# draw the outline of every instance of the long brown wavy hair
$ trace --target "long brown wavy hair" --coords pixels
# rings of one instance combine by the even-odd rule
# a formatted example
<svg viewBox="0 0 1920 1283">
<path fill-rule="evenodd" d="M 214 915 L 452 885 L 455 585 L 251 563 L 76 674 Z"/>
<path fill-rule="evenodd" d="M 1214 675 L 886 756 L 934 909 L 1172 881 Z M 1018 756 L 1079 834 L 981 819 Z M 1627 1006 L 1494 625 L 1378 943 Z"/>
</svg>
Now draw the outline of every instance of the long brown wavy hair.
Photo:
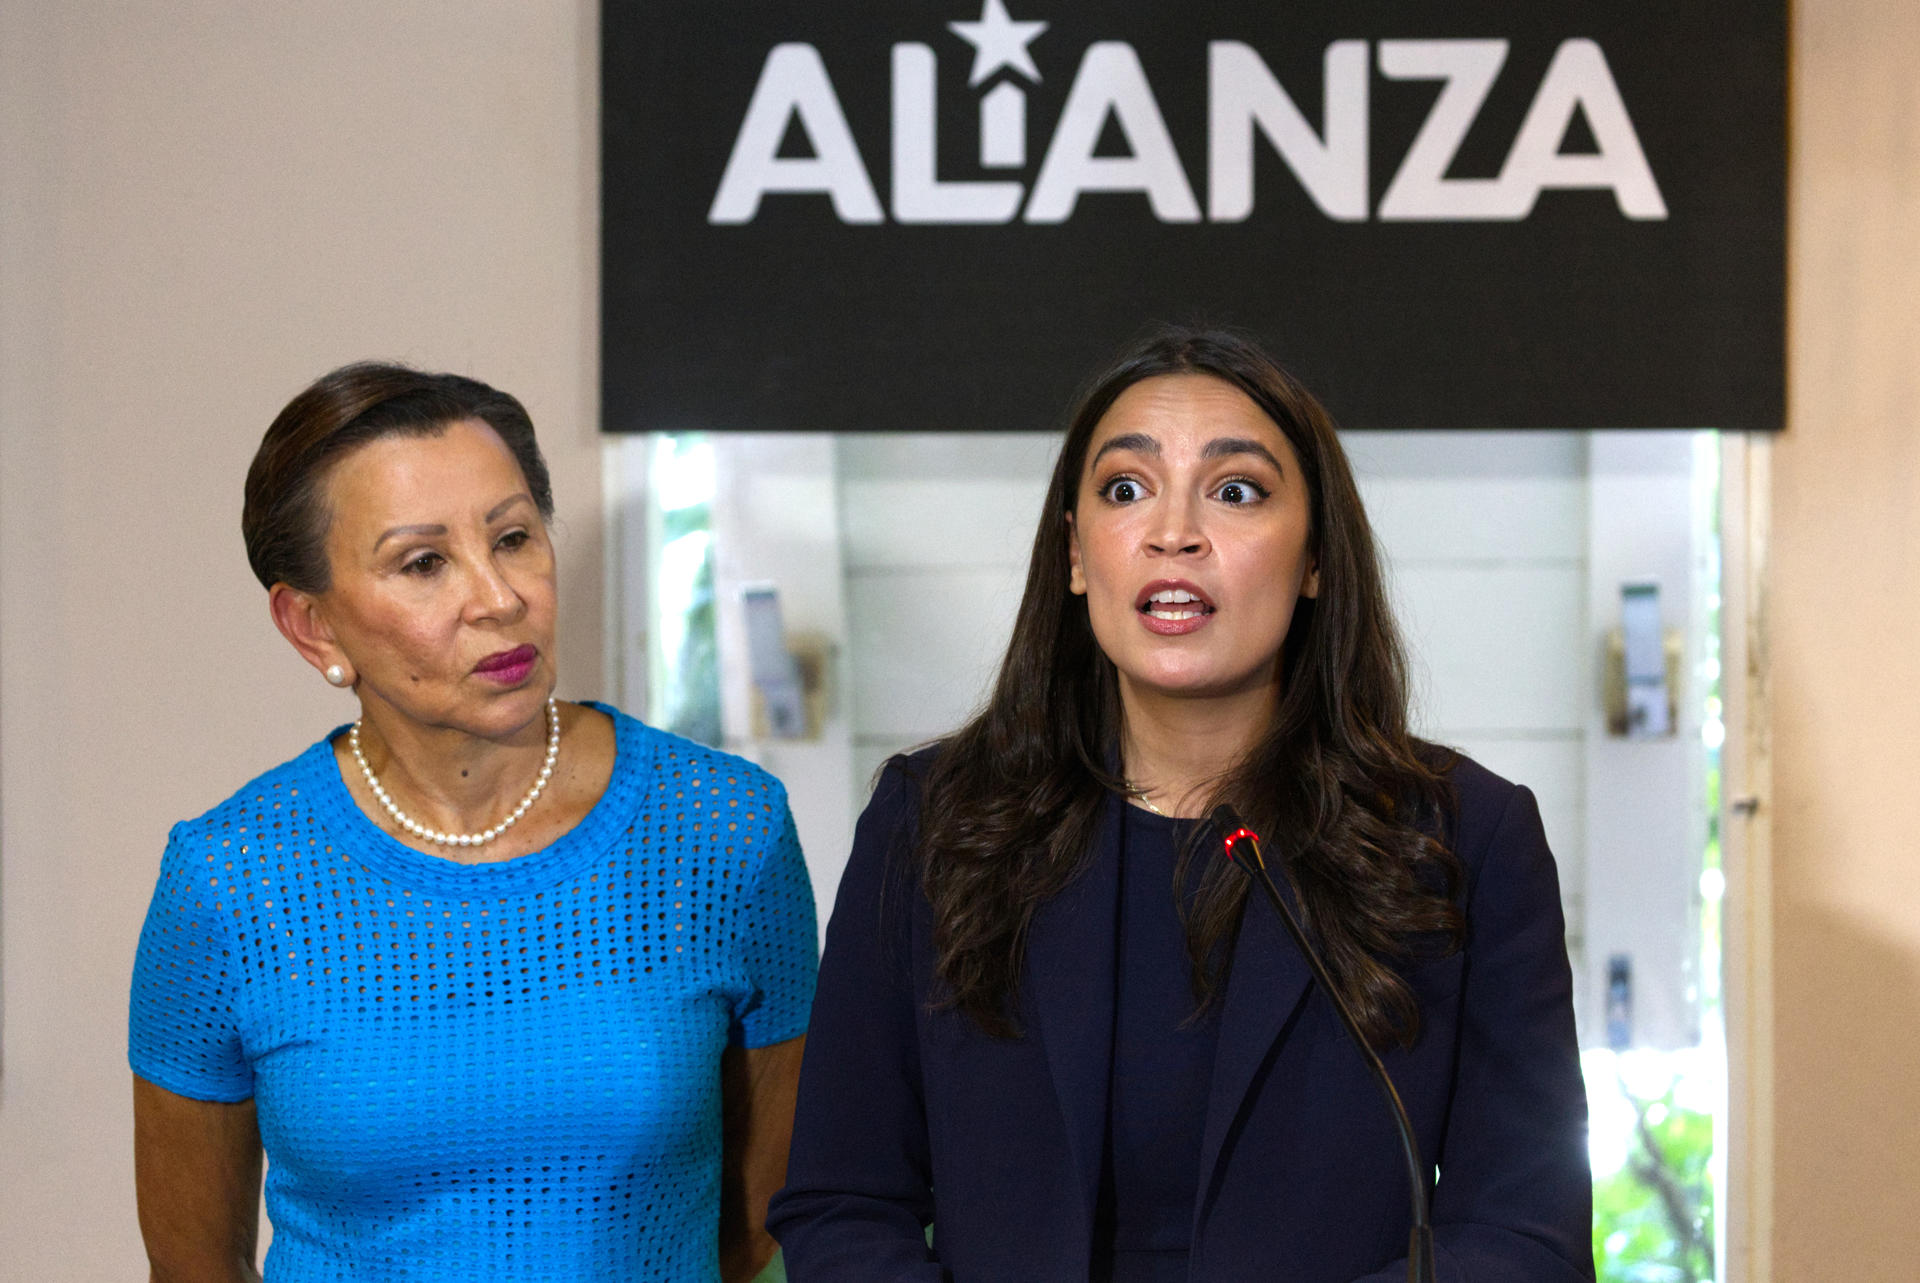
<svg viewBox="0 0 1920 1283">
<path fill-rule="evenodd" d="M 1417 1035 L 1420 1013 L 1398 966 L 1414 955 L 1459 948 L 1466 926 L 1455 899 L 1462 867 L 1442 839 L 1445 755 L 1408 733 L 1406 659 L 1385 598 L 1372 532 L 1330 418 L 1315 399 L 1253 342 L 1228 332 L 1167 327 L 1145 337 L 1087 385 L 1071 418 L 1044 504 L 1012 639 L 985 709 L 944 742 L 920 774 L 919 877 L 933 911 L 935 970 L 941 1002 L 965 1013 L 990 1035 L 1017 1037 L 1020 981 L 1033 914 L 1087 867 L 1101 805 L 1126 786 L 1117 774 L 1123 715 L 1115 669 L 1094 640 L 1085 599 L 1069 592 L 1068 514 L 1074 512 L 1090 439 L 1115 398 L 1136 382 L 1167 374 L 1206 374 L 1238 387 L 1281 429 L 1299 459 L 1310 498 L 1309 550 L 1319 571 L 1319 595 L 1299 600 L 1281 650 L 1279 694 L 1267 735 L 1216 786 L 1207 806 L 1230 801 L 1265 838 L 1268 861 L 1290 880 L 1307 926 L 1370 1041 L 1410 1043 Z M 1222 994 L 1250 879 L 1212 856 L 1213 842 L 1190 843 L 1176 874 L 1198 1012 Z"/>
</svg>

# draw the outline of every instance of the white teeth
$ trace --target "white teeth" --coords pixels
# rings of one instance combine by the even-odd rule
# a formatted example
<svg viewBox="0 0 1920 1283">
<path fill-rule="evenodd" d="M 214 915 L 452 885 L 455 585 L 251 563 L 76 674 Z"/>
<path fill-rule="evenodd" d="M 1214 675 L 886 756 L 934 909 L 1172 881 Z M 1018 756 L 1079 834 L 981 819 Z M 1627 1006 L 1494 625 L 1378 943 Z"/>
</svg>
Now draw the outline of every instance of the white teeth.
<svg viewBox="0 0 1920 1283">
<path fill-rule="evenodd" d="M 1184 589 L 1171 588 L 1158 590 L 1150 594 L 1143 611 L 1153 618 L 1168 621 L 1187 621 L 1208 613 L 1209 608 L 1199 595 Z"/>
</svg>

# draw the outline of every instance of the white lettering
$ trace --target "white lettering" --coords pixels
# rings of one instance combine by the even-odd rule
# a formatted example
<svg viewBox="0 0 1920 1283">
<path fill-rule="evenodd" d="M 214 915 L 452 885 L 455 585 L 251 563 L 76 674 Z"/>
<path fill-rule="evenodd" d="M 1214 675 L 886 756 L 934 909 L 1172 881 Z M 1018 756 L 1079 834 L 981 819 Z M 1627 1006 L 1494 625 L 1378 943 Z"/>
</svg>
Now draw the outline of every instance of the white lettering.
<svg viewBox="0 0 1920 1283">
<path fill-rule="evenodd" d="M 774 47 L 767 57 L 708 216 L 711 224 L 749 223 L 756 215 L 763 195 L 770 193 L 825 193 L 837 215 L 843 223 L 872 224 L 886 219 L 820 55 L 812 45 L 788 42 Z M 797 116 L 815 155 L 803 158 L 780 158 L 778 152 L 789 121 Z"/>
<path fill-rule="evenodd" d="M 903 43 L 892 46 L 892 211 L 897 222 L 925 224 L 993 224 L 1011 221 L 1025 192 L 1018 182 L 943 182 L 937 178 L 936 63 L 934 51 L 924 44 Z"/>
<path fill-rule="evenodd" d="M 1387 40 L 1377 46 L 1381 73 L 1391 79 L 1441 79 L 1446 82 L 1380 203 L 1378 217 L 1383 220 L 1497 220 L 1511 217 L 1501 179 L 1447 179 L 1446 173 L 1508 55 L 1507 40 Z"/>
<path fill-rule="evenodd" d="M 1508 58 L 1505 39 L 1425 39 L 1379 41 L 1377 67 L 1388 80 L 1442 80 L 1442 87 L 1380 200 L 1376 216 L 1383 221 L 1515 221 L 1529 217 L 1546 189 L 1609 189 L 1623 215 L 1636 220 L 1666 220 L 1668 209 L 1602 48 L 1589 39 L 1567 39 L 1556 49 L 1497 178 L 1447 176 Z M 1357 223 L 1368 219 L 1370 94 L 1367 41 L 1335 40 L 1324 50 L 1321 123 L 1318 133 L 1254 47 L 1220 39 L 1208 44 L 1208 218 L 1221 223 L 1245 221 L 1253 213 L 1258 138 L 1264 138 L 1323 215 Z M 1162 223 L 1198 222 L 1202 212 L 1137 53 L 1129 44 L 1107 40 L 1086 48 L 1025 205 L 1027 223 L 1056 224 L 1070 220 L 1083 193 L 1138 192 Z M 751 223 L 768 193 L 825 194 L 844 223 L 877 224 L 887 220 L 820 54 L 813 45 L 786 42 L 769 51 L 709 211 L 712 224 Z M 907 224 L 1005 224 L 1019 215 L 1024 186 L 1017 181 L 944 180 L 939 177 L 937 59 L 931 46 L 909 42 L 892 46 L 891 191 L 893 218 Z M 979 98 L 979 161 L 983 169 L 1019 170 L 1027 163 L 1027 94 L 1018 84 L 1000 83 Z M 1576 112 L 1583 112 L 1595 143 L 1592 151 L 1563 152 Z M 1095 155 L 1110 117 L 1124 140 L 1125 155 Z M 781 144 L 797 122 L 812 155 L 780 157 Z"/>
<path fill-rule="evenodd" d="M 1082 192 L 1144 192 L 1155 215 L 1161 222 L 1198 222 L 1202 215 L 1138 58 L 1131 46 L 1118 41 L 1091 44 L 1084 56 L 1043 162 L 1024 216 L 1029 223 L 1061 223 L 1070 217 Z M 1109 112 L 1117 121 L 1133 154 L 1123 157 L 1095 157 L 1094 152 Z"/>
<path fill-rule="evenodd" d="M 981 97 L 979 110 L 980 128 L 980 161 L 983 168 L 1020 168 L 1026 165 L 1026 93 L 1012 82 L 1003 82 Z"/>
<path fill-rule="evenodd" d="M 1511 149 L 1500 178 L 1509 198 L 1509 218 L 1527 218 L 1542 189 L 1611 188 L 1622 213 L 1634 220 L 1661 220 L 1669 217 L 1666 206 L 1601 48 L 1589 39 L 1569 39 L 1559 46 Z M 1584 111 L 1598 149 L 1595 154 L 1564 154 L 1559 151 L 1576 108 Z"/>
<path fill-rule="evenodd" d="M 1364 221 L 1368 212 L 1368 47 L 1365 41 L 1343 40 L 1330 43 L 1324 54 L 1323 118 L 1324 139 L 1313 132 L 1301 112 L 1256 51 L 1242 42 L 1219 41 L 1209 44 L 1209 217 L 1216 222 L 1243 221 L 1254 207 L 1255 126 L 1267 138 L 1323 213 L 1340 221 Z"/>
</svg>

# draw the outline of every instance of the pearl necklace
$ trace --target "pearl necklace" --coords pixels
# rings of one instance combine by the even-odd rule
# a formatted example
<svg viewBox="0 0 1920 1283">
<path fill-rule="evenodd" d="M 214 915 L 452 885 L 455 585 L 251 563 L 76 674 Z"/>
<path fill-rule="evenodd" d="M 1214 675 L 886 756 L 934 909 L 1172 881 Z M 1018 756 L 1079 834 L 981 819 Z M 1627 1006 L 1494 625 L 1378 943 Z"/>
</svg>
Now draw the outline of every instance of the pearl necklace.
<svg viewBox="0 0 1920 1283">
<path fill-rule="evenodd" d="M 360 741 L 361 720 L 356 720 L 349 732 L 350 748 L 362 771 L 369 788 L 398 826 L 416 838 L 442 846 L 476 847 L 488 844 L 503 834 L 529 809 L 542 793 L 550 780 L 558 756 L 560 737 L 560 724 L 555 700 L 550 697 L 546 703 L 546 716 L 549 732 L 544 763 L 534 784 L 509 815 L 495 826 L 477 834 L 451 834 L 430 829 L 402 812 L 374 774 L 362 752 Z"/>
</svg>

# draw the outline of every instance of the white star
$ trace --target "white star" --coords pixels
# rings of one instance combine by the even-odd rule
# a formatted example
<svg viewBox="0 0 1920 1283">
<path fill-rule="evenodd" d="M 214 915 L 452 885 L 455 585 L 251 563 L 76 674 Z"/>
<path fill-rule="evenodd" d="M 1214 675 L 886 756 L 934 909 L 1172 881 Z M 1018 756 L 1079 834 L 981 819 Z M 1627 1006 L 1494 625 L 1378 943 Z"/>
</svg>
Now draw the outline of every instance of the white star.
<svg viewBox="0 0 1920 1283">
<path fill-rule="evenodd" d="M 1027 48 L 1028 44 L 1046 30 L 1049 25 L 1046 21 L 1015 22 L 1011 19 L 1001 0 L 984 0 L 981 19 L 971 22 L 954 21 L 947 24 L 952 31 L 975 47 L 976 53 L 969 81 L 969 87 L 976 87 L 1002 67 L 1011 67 L 1036 83 L 1042 78 Z"/>
</svg>

